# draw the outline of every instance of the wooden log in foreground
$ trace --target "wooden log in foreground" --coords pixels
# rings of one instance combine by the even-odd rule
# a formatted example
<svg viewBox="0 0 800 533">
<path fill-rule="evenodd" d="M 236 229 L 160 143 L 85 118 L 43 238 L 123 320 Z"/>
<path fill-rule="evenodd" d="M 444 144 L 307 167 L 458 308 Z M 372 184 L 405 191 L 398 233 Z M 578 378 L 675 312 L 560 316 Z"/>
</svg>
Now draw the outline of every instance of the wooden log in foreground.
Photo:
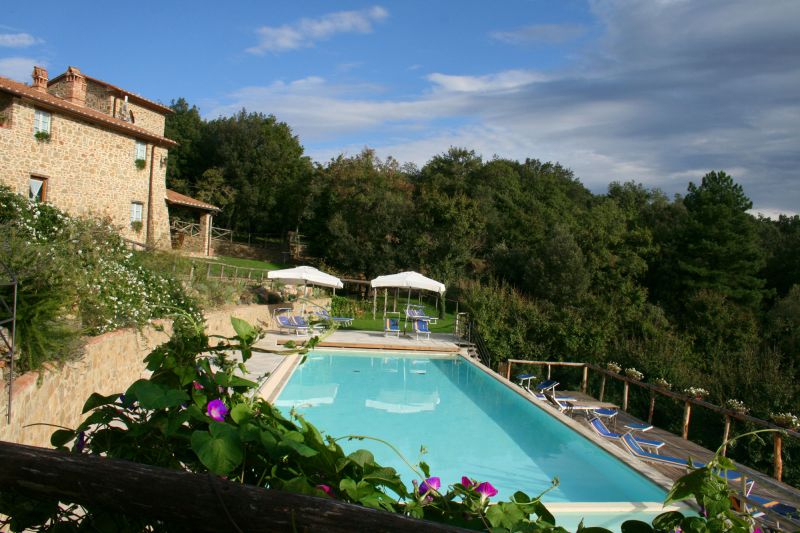
<svg viewBox="0 0 800 533">
<path fill-rule="evenodd" d="M 59 498 L 63 501 L 101 507 L 107 511 L 134 516 L 152 517 L 199 531 L 245 531 L 249 532 L 306 531 L 349 532 L 355 531 L 404 532 L 408 531 L 457 532 L 466 530 L 432 522 L 412 519 L 401 515 L 361 507 L 336 500 L 266 489 L 230 482 L 209 474 L 197 474 L 89 455 L 74 454 L 30 446 L 0 442 L 0 491 L 15 491 L 33 497 Z"/>
</svg>

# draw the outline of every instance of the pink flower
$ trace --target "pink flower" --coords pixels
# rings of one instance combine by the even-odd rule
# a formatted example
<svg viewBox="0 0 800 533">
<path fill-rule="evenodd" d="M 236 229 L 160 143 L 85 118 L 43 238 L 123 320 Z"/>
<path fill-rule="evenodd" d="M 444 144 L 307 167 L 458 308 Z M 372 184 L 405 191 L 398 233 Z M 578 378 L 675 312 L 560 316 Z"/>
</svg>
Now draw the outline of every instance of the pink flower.
<svg viewBox="0 0 800 533">
<path fill-rule="evenodd" d="M 475 482 L 469 478 L 465 476 L 462 476 L 461 480 L 461 484 L 466 488 L 468 489 L 474 486 Z"/>
<path fill-rule="evenodd" d="M 193 381 L 193 386 L 195 390 L 202 390 L 204 387 L 199 382 L 195 381 Z"/>
<path fill-rule="evenodd" d="M 488 482 L 482 482 L 477 486 L 476 490 L 481 496 L 481 500 L 484 501 L 490 497 L 497 495 L 498 491 Z"/>
<path fill-rule="evenodd" d="M 325 484 L 317 484 L 316 488 L 321 490 L 330 496 L 332 495 L 332 491 L 331 487 Z"/>
<path fill-rule="evenodd" d="M 228 412 L 228 409 L 222 400 L 217 399 L 209 402 L 207 406 L 207 414 L 213 419 L 217 421 L 224 421 L 225 417 Z"/>
<path fill-rule="evenodd" d="M 420 495 L 424 495 L 433 490 L 438 491 L 441 485 L 440 478 L 438 477 L 430 477 L 421 483 L 420 488 Z"/>
</svg>

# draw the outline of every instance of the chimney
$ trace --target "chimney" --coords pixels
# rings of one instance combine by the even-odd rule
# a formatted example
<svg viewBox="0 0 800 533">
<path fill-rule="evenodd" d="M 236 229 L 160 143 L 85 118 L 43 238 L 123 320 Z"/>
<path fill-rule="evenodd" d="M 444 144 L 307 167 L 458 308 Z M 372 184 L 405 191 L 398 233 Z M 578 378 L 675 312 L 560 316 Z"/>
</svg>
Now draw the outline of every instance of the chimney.
<svg viewBox="0 0 800 533">
<path fill-rule="evenodd" d="M 33 81 L 33 85 L 32 86 L 35 90 L 46 93 L 47 92 L 48 74 L 47 70 L 44 67 L 34 66 L 32 77 Z"/>
<path fill-rule="evenodd" d="M 86 79 L 81 73 L 78 68 L 70 66 L 67 71 L 64 78 L 66 90 L 64 96 L 66 100 L 74 104 L 83 106 L 85 104 L 86 94 Z"/>
</svg>

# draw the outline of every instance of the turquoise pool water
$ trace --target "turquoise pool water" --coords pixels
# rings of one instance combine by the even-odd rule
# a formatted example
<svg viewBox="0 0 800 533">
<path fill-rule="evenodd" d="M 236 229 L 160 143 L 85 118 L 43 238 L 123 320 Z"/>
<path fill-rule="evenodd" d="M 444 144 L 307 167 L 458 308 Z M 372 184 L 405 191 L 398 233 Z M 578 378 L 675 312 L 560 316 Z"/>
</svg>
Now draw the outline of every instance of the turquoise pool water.
<svg viewBox="0 0 800 533">
<path fill-rule="evenodd" d="M 420 459 L 420 445 L 428 449 L 422 459 L 430 465 L 432 474 L 441 477 L 443 485 L 458 482 L 463 474 L 481 481 L 490 481 L 500 492 L 499 497 L 505 499 L 519 489 L 533 496 L 548 488 L 553 477 L 559 477 L 560 485 L 543 499 L 552 502 L 662 502 L 665 496 L 664 490 L 526 400 L 467 361 L 457 358 L 434 358 L 364 354 L 313 352 L 304 365 L 298 367 L 275 403 L 287 412 L 292 406 L 325 433 L 337 437 L 350 434 L 374 436 L 394 443 L 413 464 Z M 391 450 L 379 443 L 367 441 L 340 441 L 347 453 L 359 448 L 370 449 L 379 463 L 396 468 L 408 485 L 415 476 Z"/>
</svg>

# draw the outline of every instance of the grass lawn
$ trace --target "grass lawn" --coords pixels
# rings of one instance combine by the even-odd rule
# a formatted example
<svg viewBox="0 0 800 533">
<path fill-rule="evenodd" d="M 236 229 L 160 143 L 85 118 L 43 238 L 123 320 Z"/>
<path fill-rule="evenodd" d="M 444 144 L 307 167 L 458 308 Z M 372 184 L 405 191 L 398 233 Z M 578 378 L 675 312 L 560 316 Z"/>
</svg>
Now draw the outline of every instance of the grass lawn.
<svg viewBox="0 0 800 533">
<path fill-rule="evenodd" d="M 383 303 L 379 301 L 375 319 L 372 318 L 372 312 L 371 307 L 360 317 L 355 319 L 352 326 L 348 329 L 375 331 L 384 331 L 384 320 L 382 316 L 383 310 Z M 444 315 L 444 318 L 439 318 L 436 324 L 430 324 L 429 327 L 432 333 L 452 333 L 454 329 L 455 315 L 449 312 Z M 403 310 L 399 314 L 389 313 L 388 317 L 400 317 L 401 321 L 401 329 L 405 322 L 405 300 L 403 299 L 398 302 L 397 309 Z M 425 310 L 425 314 L 429 316 L 438 316 L 435 307 L 430 305 L 426 305 Z M 407 326 L 409 330 L 413 330 L 410 320 Z M 411 303 L 417 304 L 416 300 Z"/>
</svg>

